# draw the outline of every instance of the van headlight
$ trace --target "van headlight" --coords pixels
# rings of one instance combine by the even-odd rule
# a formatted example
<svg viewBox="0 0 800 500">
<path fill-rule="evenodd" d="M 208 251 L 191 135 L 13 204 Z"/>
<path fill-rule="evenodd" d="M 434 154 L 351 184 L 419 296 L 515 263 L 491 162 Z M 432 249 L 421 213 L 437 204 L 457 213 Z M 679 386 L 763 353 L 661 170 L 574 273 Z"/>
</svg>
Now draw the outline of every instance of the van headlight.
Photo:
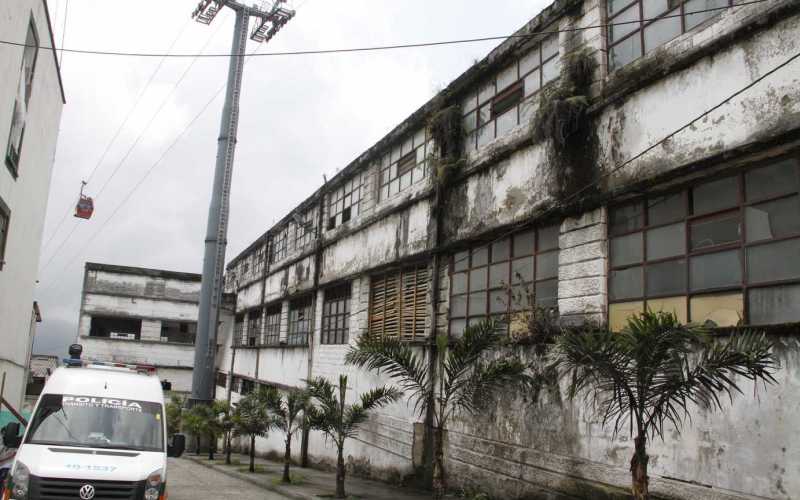
<svg viewBox="0 0 800 500">
<path fill-rule="evenodd" d="M 149 475 L 145 483 L 144 500 L 158 500 L 163 490 L 164 482 L 163 469 L 158 469 Z"/>
<path fill-rule="evenodd" d="M 13 471 L 11 475 L 9 488 L 11 492 L 10 500 L 27 500 L 28 498 L 30 478 L 30 472 L 27 466 L 21 462 L 17 461 L 14 466 Z"/>
</svg>

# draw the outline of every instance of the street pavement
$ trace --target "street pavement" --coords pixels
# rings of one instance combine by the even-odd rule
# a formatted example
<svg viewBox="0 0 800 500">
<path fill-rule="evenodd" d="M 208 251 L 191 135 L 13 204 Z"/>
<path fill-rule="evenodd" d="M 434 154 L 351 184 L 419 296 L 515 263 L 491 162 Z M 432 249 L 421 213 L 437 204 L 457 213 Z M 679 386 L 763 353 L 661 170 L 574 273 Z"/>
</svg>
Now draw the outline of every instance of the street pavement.
<svg viewBox="0 0 800 500">
<path fill-rule="evenodd" d="M 284 500 L 288 498 L 273 492 L 267 491 L 263 488 L 188 460 L 170 458 L 168 462 L 167 492 L 170 500 L 191 500 L 221 498 L 235 498 L 239 500 Z"/>
</svg>

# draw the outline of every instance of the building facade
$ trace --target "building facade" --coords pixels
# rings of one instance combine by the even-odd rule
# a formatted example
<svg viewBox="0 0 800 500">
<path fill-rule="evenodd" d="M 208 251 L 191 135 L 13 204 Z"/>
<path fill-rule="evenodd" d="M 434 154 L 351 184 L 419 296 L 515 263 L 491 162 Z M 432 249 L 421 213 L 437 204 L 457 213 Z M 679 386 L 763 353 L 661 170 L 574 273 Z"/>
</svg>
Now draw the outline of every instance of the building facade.
<svg viewBox="0 0 800 500">
<path fill-rule="evenodd" d="M 77 340 L 83 347 L 83 358 L 124 363 L 155 365 L 160 380 L 170 382 L 174 392 L 187 393 L 191 391 L 192 369 L 194 362 L 194 344 L 198 314 L 201 275 L 196 274 L 86 262 Z"/>
<path fill-rule="evenodd" d="M 41 243 L 61 113 L 65 101 L 46 2 L 42 0 L 19 0 L 0 4 L 0 30 L 5 41 L 24 42 L 24 46 L 0 44 L 0 155 L 4 164 L 0 167 L 0 346 L 0 374 L 5 374 L 4 398 L 12 405 L 19 407 L 23 400 L 27 378 L 27 369 L 38 313 L 34 306 L 34 291 L 38 273 Z"/>
<path fill-rule="evenodd" d="M 763 329 L 773 338 L 781 365 L 776 384 L 753 399 L 751 386 L 722 413 L 692 409 L 692 423 L 651 442 L 651 492 L 682 498 L 792 498 L 800 489 L 800 438 L 789 424 L 800 409 L 800 344 L 797 327 L 800 314 L 800 61 L 800 3 L 778 0 L 740 4 L 726 0 L 655 2 L 636 0 L 557 0 L 280 220 L 227 265 L 226 288 L 237 297 L 231 342 L 220 353 L 218 391 L 234 400 L 258 386 L 299 387 L 308 377 L 350 374 L 352 395 L 389 381 L 344 364 L 344 355 L 362 333 L 397 336 L 425 351 L 435 335 L 459 336 L 466 326 L 491 316 L 506 318 L 508 336 L 525 356 L 525 313 L 535 306 L 557 309 L 561 322 L 575 324 L 590 321 L 619 329 L 628 316 L 646 308 L 673 312 L 682 320 L 720 329 L 745 324 Z M 472 485 L 501 498 L 598 498 L 629 483 L 633 443 L 613 434 L 586 405 L 549 394 L 508 393 L 477 418 L 458 417 L 448 432 L 446 458 L 453 485 Z M 348 466 L 359 473 L 386 478 L 404 477 L 424 466 L 424 419 L 403 402 L 379 411 L 346 449 Z M 303 445 L 311 461 L 334 463 L 335 449 L 313 432 Z M 278 435 L 257 441 L 258 452 L 282 450 Z"/>
</svg>

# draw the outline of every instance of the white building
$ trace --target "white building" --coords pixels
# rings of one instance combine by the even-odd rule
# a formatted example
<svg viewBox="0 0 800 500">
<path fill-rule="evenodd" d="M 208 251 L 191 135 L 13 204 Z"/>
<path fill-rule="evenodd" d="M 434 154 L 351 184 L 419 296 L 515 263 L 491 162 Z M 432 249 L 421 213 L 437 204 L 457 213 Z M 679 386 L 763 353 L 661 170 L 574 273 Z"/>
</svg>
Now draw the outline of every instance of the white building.
<svg viewBox="0 0 800 500">
<path fill-rule="evenodd" d="M 672 311 L 682 320 L 727 327 L 743 323 L 764 329 L 774 341 L 781 366 L 776 383 L 754 399 L 752 385 L 722 413 L 692 408 L 692 423 L 650 443 L 651 494 L 690 499 L 795 498 L 800 489 L 800 434 L 795 429 L 800 402 L 800 59 L 782 66 L 800 53 L 800 1 L 777 0 L 739 5 L 734 1 L 557 0 L 490 53 L 285 216 L 228 264 L 228 290 L 237 294 L 233 349 L 225 351 L 219 368 L 234 400 L 259 385 L 301 386 L 308 377 L 350 374 L 351 396 L 389 380 L 343 364 L 345 354 L 361 333 L 399 336 L 424 351 L 437 334 L 460 335 L 466 325 L 494 314 L 510 316 L 509 338 L 520 352 L 529 353 L 507 287 L 521 276 L 540 305 L 557 307 L 562 321 L 576 323 L 588 320 L 618 328 L 629 314 L 646 308 Z M 629 485 L 632 441 L 616 437 L 583 402 L 510 393 L 499 394 L 491 409 L 475 418 L 458 417 L 450 426 L 445 452 L 453 488 L 470 483 L 498 498 L 609 498 Z M 381 409 L 346 447 L 347 466 L 363 474 L 398 479 L 429 468 L 424 420 L 403 402 Z M 428 124 L 447 113 L 463 119 L 465 136 L 435 137 Z M 311 461 L 335 463 L 335 448 L 314 432 L 305 446 Z M 463 139 L 464 145 L 451 153 L 451 171 L 435 173 L 431 156 Z M 280 435 L 256 442 L 260 454 L 282 450 Z"/>
<path fill-rule="evenodd" d="M 201 277 L 197 274 L 93 263 L 86 263 L 77 342 L 83 345 L 83 358 L 134 364 L 148 364 L 156 366 L 160 379 L 171 383 L 174 392 L 190 392 L 194 359 L 194 345 L 197 323 Z"/>
<path fill-rule="evenodd" d="M 6 41 L 25 43 L 26 47 L 0 43 L 0 162 L 0 245 L 0 359 L 0 375 L 5 374 L 5 398 L 16 407 L 22 403 L 27 378 L 26 374 L 38 313 L 34 306 L 34 289 L 37 278 L 45 215 L 60 119 L 65 99 L 55 52 L 52 31 L 46 2 L 42 0 L 0 1 L 0 38 Z"/>
</svg>

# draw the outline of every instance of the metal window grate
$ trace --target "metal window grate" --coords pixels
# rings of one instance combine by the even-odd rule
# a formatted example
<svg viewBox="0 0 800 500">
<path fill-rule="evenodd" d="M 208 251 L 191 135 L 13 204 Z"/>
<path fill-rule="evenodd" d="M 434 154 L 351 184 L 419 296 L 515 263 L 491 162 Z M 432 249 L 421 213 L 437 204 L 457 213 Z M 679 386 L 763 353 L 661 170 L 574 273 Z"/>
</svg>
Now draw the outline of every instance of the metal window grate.
<svg viewBox="0 0 800 500">
<path fill-rule="evenodd" d="M 331 288 L 325 291 L 322 318 L 322 327 L 321 344 L 348 344 L 350 318 L 351 284 L 347 284 Z"/>
</svg>

